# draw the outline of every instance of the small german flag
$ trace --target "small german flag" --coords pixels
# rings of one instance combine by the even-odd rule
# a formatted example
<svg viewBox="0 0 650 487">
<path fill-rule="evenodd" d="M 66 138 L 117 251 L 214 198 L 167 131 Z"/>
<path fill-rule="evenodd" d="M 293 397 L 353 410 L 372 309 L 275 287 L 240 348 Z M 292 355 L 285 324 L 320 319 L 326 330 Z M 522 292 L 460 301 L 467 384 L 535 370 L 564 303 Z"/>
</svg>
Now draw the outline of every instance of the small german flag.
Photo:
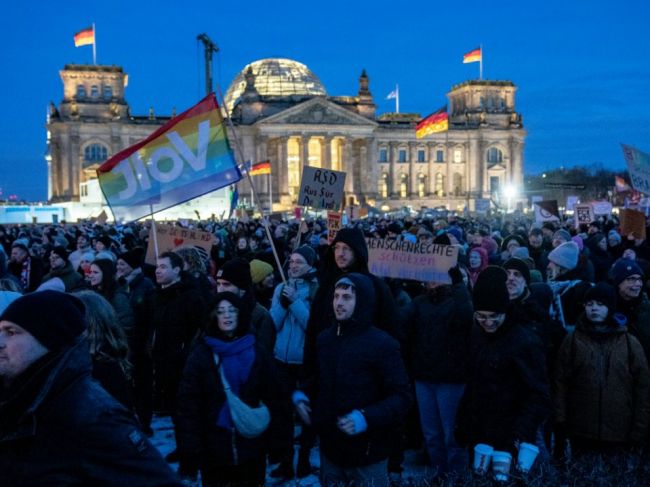
<svg viewBox="0 0 650 487">
<path fill-rule="evenodd" d="M 416 138 L 421 138 L 432 133 L 444 132 L 448 130 L 448 121 L 447 106 L 445 106 L 421 120 L 416 126 Z"/>
<path fill-rule="evenodd" d="M 463 63 L 481 62 L 482 58 L 482 52 L 481 47 L 478 47 L 465 54 L 463 58 Z"/>
<path fill-rule="evenodd" d="M 267 174 L 271 174 L 271 165 L 269 159 L 252 165 L 249 173 L 251 176 Z"/>
<path fill-rule="evenodd" d="M 91 26 L 78 32 L 74 35 L 74 39 L 75 47 L 79 47 L 81 46 L 94 44 L 95 40 L 94 27 Z"/>
</svg>

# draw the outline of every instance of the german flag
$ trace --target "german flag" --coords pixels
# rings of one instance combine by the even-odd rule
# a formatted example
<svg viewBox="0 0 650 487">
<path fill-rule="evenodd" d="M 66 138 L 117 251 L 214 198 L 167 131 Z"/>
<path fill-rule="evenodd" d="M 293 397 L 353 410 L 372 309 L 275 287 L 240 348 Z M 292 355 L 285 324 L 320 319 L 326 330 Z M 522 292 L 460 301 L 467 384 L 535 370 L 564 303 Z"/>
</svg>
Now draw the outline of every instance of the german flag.
<svg viewBox="0 0 650 487">
<path fill-rule="evenodd" d="M 249 173 L 251 176 L 267 174 L 271 174 L 271 165 L 269 159 L 252 165 Z"/>
<path fill-rule="evenodd" d="M 465 63 L 480 62 L 482 58 L 482 52 L 480 47 L 472 50 L 464 55 L 463 59 L 463 63 Z"/>
<path fill-rule="evenodd" d="M 94 28 L 92 26 L 78 32 L 74 35 L 74 39 L 75 47 L 79 47 L 81 46 L 94 44 L 95 40 L 94 32 Z"/>
<path fill-rule="evenodd" d="M 416 138 L 421 138 L 433 133 L 443 132 L 448 130 L 448 121 L 447 106 L 445 106 L 420 121 L 416 126 Z"/>
</svg>

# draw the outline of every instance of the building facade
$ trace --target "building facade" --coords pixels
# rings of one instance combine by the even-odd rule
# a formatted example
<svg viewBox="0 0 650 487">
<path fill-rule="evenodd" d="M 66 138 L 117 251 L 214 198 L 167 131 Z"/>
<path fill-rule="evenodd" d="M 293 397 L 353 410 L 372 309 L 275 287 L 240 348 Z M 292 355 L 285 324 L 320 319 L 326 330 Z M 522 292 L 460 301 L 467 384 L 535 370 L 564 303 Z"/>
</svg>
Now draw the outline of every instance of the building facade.
<svg viewBox="0 0 650 487">
<path fill-rule="evenodd" d="M 509 81 L 468 81 L 454 86 L 448 94 L 449 110 L 449 130 L 419 139 L 415 138 L 415 125 L 422 117 L 418 114 L 389 113 L 377 115 L 366 72 L 360 75 L 358 93 L 354 96 L 329 96 L 319 79 L 303 64 L 287 59 L 264 59 L 247 65 L 236 77 L 226 93 L 223 109 L 230 114 L 233 124 L 229 129 L 229 138 L 238 160 L 256 162 L 270 160 L 272 174 L 252 177 L 262 206 L 276 211 L 296 207 L 302 169 L 306 165 L 346 172 L 345 203 L 396 208 L 407 206 L 415 208 L 445 206 L 450 209 L 475 208 L 476 200 L 500 195 L 506 187 L 521 188 L 523 181 L 523 147 L 526 134 L 515 106 L 515 85 Z M 131 116 L 123 95 L 126 76 L 118 66 L 65 66 L 61 74 L 64 85 L 64 98 L 58 109 L 52 107 L 48 127 L 51 200 L 78 199 L 83 193 L 83 185 L 94 178 L 94 170 L 101 161 L 148 135 L 169 118 L 153 116 Z M 247 179 L 240 183 L 240 196 L 250 191 Z"/>
</svg>

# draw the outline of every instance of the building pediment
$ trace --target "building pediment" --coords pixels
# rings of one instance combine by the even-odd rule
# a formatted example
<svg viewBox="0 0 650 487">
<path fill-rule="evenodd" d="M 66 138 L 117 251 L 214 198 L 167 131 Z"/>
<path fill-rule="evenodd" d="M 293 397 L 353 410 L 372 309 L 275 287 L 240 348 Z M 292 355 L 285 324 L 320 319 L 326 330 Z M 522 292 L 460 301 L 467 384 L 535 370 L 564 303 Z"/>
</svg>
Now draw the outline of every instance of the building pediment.
<svg viewBox="0 0 650 487">
<path fill-rule="evenodd" d="M 352 112 L 322 97 L 318 97 L 304 102 L 283 111 L 272 116 L 259 121 L 256 125 L 264 126 L 271 125 L 339 125 L 365 127 L 375 127 L 377 123 L 367 118 Z"/>
</svg>

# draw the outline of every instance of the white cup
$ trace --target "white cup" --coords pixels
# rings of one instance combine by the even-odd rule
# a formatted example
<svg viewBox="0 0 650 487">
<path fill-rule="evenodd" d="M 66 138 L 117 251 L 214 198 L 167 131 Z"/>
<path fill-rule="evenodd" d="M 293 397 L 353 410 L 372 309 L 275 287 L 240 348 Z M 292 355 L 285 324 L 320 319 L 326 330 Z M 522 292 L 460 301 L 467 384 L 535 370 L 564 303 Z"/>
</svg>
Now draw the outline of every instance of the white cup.
<svg viewBox="0 0 650 487">
<path fill-rule="evenodd" d="M 509 477 L 509 473 L 511 465 L 512 460 L 512 456 L 510 453 L 502 451 L 494 451 L 492 454 L 492 470 L 494 473 L 496 481 L 507 481 Z"/>
<path fill-rule="evenodd" d="M 474 448 L 474 461 L 473 465 L 474 471 L 482 475 L 488 471 L 490 464 L 492 454 L 494 450 L 492 446 L 485 444 L 477 444 Z"/>
<path fill-rule="evenodd" d="M 524 473 L 528 473 L 531 469 L 539 453 L 539 448 L 535 445 L 526 442 L 522 442 L 519 446 L 517 461 L 517 466 L 520 471 Z"/>
</svg>

